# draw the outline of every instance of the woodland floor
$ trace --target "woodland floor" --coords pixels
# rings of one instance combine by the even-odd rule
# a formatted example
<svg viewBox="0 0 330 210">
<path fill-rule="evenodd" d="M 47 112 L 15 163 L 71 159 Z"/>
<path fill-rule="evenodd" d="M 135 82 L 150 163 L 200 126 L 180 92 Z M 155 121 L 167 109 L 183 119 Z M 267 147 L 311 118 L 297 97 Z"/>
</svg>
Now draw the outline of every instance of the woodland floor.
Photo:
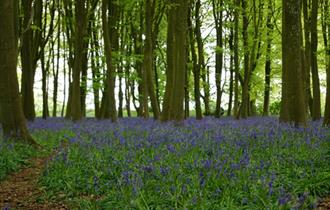
<svg viewBox="0 0 330 210">
<path fill-rule="evenodd" d="M 50 157 L 38 157 L 30 159 L 29 165 L 21 170 L 8 176 L 8 178 L 2 182 L 0 182 L 0 207 L 4 209 L 11 209 L 34 210 L 62 210 L 69 209 L 62 203 L 57 203 L 45 201 L 40 199 L 44 193 L 42 189 L 38 186 L 38 179 L 42 172 L 46 162 Z"/>
<path fill-rule="evenodd" d="M 19 171 L 8 176 L 8 178 L 2 182 L 0 182 L 0 207 L 5 210 L 10 209 L 35 210 L 64 210 L 69 209 L 64 203 L 58 202 L 41 201 L 40 198 L 43 194 L 43 190 L 39 187 L 37 181 L 42 172 L 45 165 L 46 161 L 50 159 L 49 157 L 39 157 L 35 158 L 32 158 L 28 167 L 26 167 Z M 330 209 L 330 197 L 329 197 L 322 200 L 318 205 L 317 210 L 326 210 Z"/>
</svg>

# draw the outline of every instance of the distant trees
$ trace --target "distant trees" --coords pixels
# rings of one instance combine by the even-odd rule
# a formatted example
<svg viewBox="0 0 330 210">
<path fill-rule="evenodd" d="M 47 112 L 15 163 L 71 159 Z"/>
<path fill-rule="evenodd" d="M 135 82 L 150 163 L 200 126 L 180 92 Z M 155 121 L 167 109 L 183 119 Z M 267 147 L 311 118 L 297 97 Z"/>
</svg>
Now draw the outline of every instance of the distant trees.
<svg viewBox="0 0 330 210">
<path fill-rule="evenodd" d="M 321 75 L 329 68 L 328 59 L 321 59 L 322 52 L 329 54 L 328 39 L 328 13 L 329 0 L 300 0 L 301 7 L 297 13 L 290 13 L 288 8 L 296 8 L 291 1 L 281 2 L 287 7 L 282 10 L 280 0 L 255 1 L 249 0 L 113 0 L 58 0 L 54 1 L 34 0 L 18 0 L 17 12 L 15 16 L 18 20 L 18 58 L 22 73 L 18 77 L 21 81 L 20 93 L 24 115 L 27 120 L 33 120 L 41 106 L 42 117 L 57 116 L 61 111 L 61 115 L 76 122 L 93 112 L 97 119 L 110 119 L 114 122 L 124 116 L 153 117 L 162 121 L 175 120 L 180 121 L 190 116 L 191 111 L 195 111 L 194 115 L 198 120 L 209 114 L 219 118 L 226 111 L 227 115 L 242 119 L 259 114 L 265 116 L 272 114 L 270 107 L 275 104 L 282 104 L 280 119 L 283 122 L 295 122 L 301 126 L 307 119 L 320 120 L 323 106 L 321 87 L 326 83 Z M 301 109 L 293 109 L 292 102 L 302 104 L 305 115 L 301 116 Z M 325 104 L 325 125 L 329 111 L 329 95 Z M 281 81 L 283 89 L 282 99 L 279 98 L 281 89 Z M 42 98 L 37 94 L 41 85 Z M 39 70 L 41 74 L 40 83 L 36 79 L 39 74 Z M 93 108 L 89 110 L 91 96 Z M 283 46 L 283 63 L 280 51 Z M 320 26 L 324 43 L 319 40 L 321 36 Z M 42 99 L 42 106 L 36 104 Z M 303 80 L 296 79 L 298 74 Z M 295 24 L 290 18 L 297 20 Z M 283 25 L 283 31 L 278 27 Z"/>
</svg>

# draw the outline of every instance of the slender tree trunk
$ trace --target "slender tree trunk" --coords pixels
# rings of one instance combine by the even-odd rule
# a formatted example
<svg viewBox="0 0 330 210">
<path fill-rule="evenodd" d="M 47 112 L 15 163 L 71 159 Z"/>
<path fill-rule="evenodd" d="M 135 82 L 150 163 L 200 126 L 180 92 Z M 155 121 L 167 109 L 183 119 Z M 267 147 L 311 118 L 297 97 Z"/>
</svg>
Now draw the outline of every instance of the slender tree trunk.
<svg viewBox="0 0 330 210">
<path fill-rule="evenodd" d="M 229 93 L 229 98 L 227 114 L 229 116 L 231 116 L 232 110 L 233 99 L 234 93 L 234 57 L 234 29 L 232 26 L 230 29 L 229 41 L 230 55 L 230 76 Z M 223 110 L 220 110 L 220 115 L 222 111 Z"/>
<path fill-rule="evenodd" d="M 312 71 L 313 91 L 313 110 L 312 119 L 315 120 L 319 120 L 321 117 L 321 113 L 320 84 L 318 72 L 317 52 L 318 46 L 318 32 L 317 28 L 318 10 L 319 1 L 317 0 L 312 0 L 311 22 L 311 67 Z"/>
<path fill-rule="evenodd" d="M 249 90 L 250 70 L 250 61 L 249 63 L 250 56 L 249 47 L 248 32 L 248 28 L 249 22 L 247 12 L 247 2 L 246 0 L 242 0 L 242 6 L 243 26 L 243 35 L 244 55 L 244 80 L 242 90 L 242 98 L 241 111 L 240 116 L 243 118 L 247 118 L 248 114 L 249 100 Z"/>
<path fill-rule="evenodd" d="M 208 70 L 205 64 L 204 51 L 204 47 L 201 30 L 201 24 L 202 26 L 201 17 L 201 11 L 200 13 L 201 6 L 201 2 L 202 1 L 198 0 L 196 2 L 195 15 L 196 23 L 195 30 L 195 34 L 197 43 L 198 55 L 198 66 L 203 82 L 204 97 L 203 97 L 205 108 L 205 112 L 206 116 L 211 114 L 210 105 L 210 93 L 209 82 L 207 81 L 209 76 L 208 74 Z"/>
<path fill-rule="evenodd" d="M 84 55 L 84 37 L 86 33 L 87 17 L 87 9 L 85 8 L 86 0 L 77 0 L 75 7 L 75 16 L 76 24 L 75 22 L 74 45 L 74 58 L 73 75 L 72 88 L 71 109 L 71 117 L 73 121 L 77 121 L 81 120 L 82 116 L 81 109 L 81 97 L 80 84 L 81 78 L 82 66 Z"/>
<path fill-rule="evenodd" d="M 313 115 L 313 100 L 311 90 L 310 76 L 311 72 L 311 25 L 309 11 L 309 5 L 308 0 L 303 0 L 303 5 L 304 25 L 305 49 L 304 51 L 305 53 L 305 58 L 303 59 L 304 69 L 304 77 L 305 95 L 306 107 L 309 108 L 310 114 Z M 306 111 L 308 110 L 307 108 Z"/>
<path fill-rule="evenodd" d="M 107 14 L 108 8 L 108 4 L 107 0 L 102 0 L 102 28 L 103 32 L 104 44 L 107 68 L 107 74 L 105 90 L 103 95 L 101 109 L 101 118 L 105 119 L 106 118 L 110 118 L 112 122 L 116 122 L 117 120 L 117 114 L 115 96 L 115 82 L 114 69 L 112 61 L 112 51 L 109 33 L 108 20 Z"/>
<path fill-rule="evenodd" d="M 146 0 L 145 9 L 145 39 L 144 60 L 144 73 L 146 74 L 145 78 L 147 83 L 147 87 L 148 91 L 144 91 L 150 96 L 151 105 L 153 111 L 154 119 L 159 119 L 160 115 L 160 113 L 157 98 L 155 92 L 154 84 L 153 69 L 153 60 L 154 62 L 153 53 L 154 55 L 153 48 L 154 50 L 153 43 L 153 37 L 152 22 L 155 8 L 152 7 L 152 5 L 156 5 L 150 0 Z"/>
<path fill-rule="evenodd" d="M 192 60 L 193 67 L 194 87 L 194 95 L 195 103 L 196 119 L 200 120 L 203 118 L 202 113 L 201 103 L 200 98 L 200 68 L 198 68 L 197 56 L 195 46 L 195 38 L 193 30 L 192 21 L 190 15 L 189 16 L 188 22 L 189 36 L 190 48 Z"/>
<path fill-rule="evenodd" d="M 57 53 L 56 70 L 54 67 L 53 70 L 54 81 L 53 100 L 53 117 L 56 117 L 57 115 L 57 105 L 58 87 L 58 78 L 59 72 L 60 54 L 60 48 L 61 40 L 60 36 L 61 30 L 60 20 L 61 20 L 60 12 L 58 12 L 58 17 L 59 25 L 56 27 L 58 27 L 57 36 Z M 53 57 L 55 55 L 54 51 L 53 53 Z M 55 50 L 54 47 L 53 50 Z M 53 64 L 54 66 L 54 61 Z M 59 4 L 59 1 L 58 2 Z"/>
<path fill-rule="evenodd" d="M 329 0 L 324 0 L 322 3 L 322 29 L 323 33 L 324 45 L 326 48 L 327 69 L 326 74 L 327 72 L 327 88 L 326 99 L 324 117 L 323 125 L 326 126 L 330 126 L 330 42 L 329 44 L 330 38 L 330 25 Z"/>
<path fill-rule="evenodd" d="M 222 12 L 223 6 L 223 0 L 217 1 L 218 2 L 217 4 L 215 0 L 212 0 L 213 8 L 213 14 L 215 22 L 216 28 L 216 44 L 217 42 L 216 51 L 216 55 L 215 62 L 216 60 L 215 74 L 216 80 L 215 78 L 216 84 L 216 102 L 215 117 L 220 118 L 221 114 L 221 102 L 222 98 L 221 81 L 222 77 L 223 57 L 223 10 Z"/>
<path fill-rule="evenodd" d="M 239 85 L 238 81 L 239 75 L 239 37 L 239 10 L 240 0 L 233 0 L 235 1 L 235 5 L 236 7 L 234 13 L 234 64 L 235 74 L 234 93 L 234 109 L 233 107 L 234 116 L 238 117 L 239 115 Z"/>
<path fill-rule="evenodd" d="M 263 112 L 263 116 L 268 116 L 269 114 L 269 110 L 270 92 L 271 72 L 271 57 L 272 37 L 273 26 L 272 21 L 272 10 L 273 12 L 272 4 L 272 0 L 268 1 L 268 8 L 267 27 L 267 45 L 266 54 L 265 73 L 265 82 L 264 95 Z"/>
<path fill-rule="evenodd" d="M 24 17 L 23 24 L 23 29 L 24 33 L 23 35 L 21 52 L 22 74 L 22 89 L 21 87 L 22 97 L 23 109 L 26 119 L 30 120 L 34 120 L 35 116 L 34 101 L 34 93 L 33 89 L 34 81 L 34 77 L 32 47 L 33 32 L 30 27 L 32 15 L 32 0 L 22 0 L 22 5 Z"/>
<path fill-rule="evenodd" d="M 99 119 L 100 117 L 100 97 L 99 93 L 101 85 L 100 70 L 101 66 L 100 65 L 100 59 L 99 52 L 100 48 L 99 43 L 99 39 L 96 22 L 96 18 L 91 24 L 92 24 L 92 37 L 91 46 L 92 44 L 94 50 L 91 51 L 91 62 L 92 72 L 93 84 L 94 104 L 95 117 Z M 94 16 L 91 17 L 95 18 Z"/>
</svg>

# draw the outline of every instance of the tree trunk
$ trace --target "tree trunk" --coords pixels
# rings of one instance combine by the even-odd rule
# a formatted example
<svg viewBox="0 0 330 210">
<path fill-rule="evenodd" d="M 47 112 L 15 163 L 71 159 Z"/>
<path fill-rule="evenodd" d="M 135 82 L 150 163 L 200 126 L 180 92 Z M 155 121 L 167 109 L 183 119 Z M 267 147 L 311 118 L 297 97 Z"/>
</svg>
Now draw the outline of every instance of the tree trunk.
<svg viewBox="0 0 330 210">
<path fill-rule="evenodd" d="M 196 23 L 195 28 L 195 34 L 197 43 L 198 55 L 198 64 L 199 72 L 201 72 L 201 77 L 203 81 L 203 86 L 204 94 L 203 98 L 205 109 L 205 115 L 209 115 L 211 114 L 210 105 L 210 90 L 208 81 L 208 70 L 205 63 L 204 52 L 204 47 L 201 30 L 201 24 L 202 26 L 201 19 L 200 9 L 201 7 L 201 2 L 202 1 L 198 0 L 196 1 L 195 16 Z"/>
<path fill-rule="evenodd" d="M 112 51 L 109 33 L 108 20 L 107 14 L 108 6 L 107 0 L 102 0 L 102 26 L 104 42 L 104 48 L 106 58 L 107 70 L 107 75 L 104 93 L 103 95 L 101 107 L 101 118 L 104 119 L 110 118 L 112 122 L 116 122 L 117 120 L 117 114 L 115 96 L 115 83 L 114 68 L 112 62 Z"/>
<path fill-rule="evenodd" d="M 169 11 L 168 20 L 167 43 L 167 63 L 168 67 L 166 73 L 167 78 L 166 81 L 165 95 L 164 98 L 162 120 L 165 121 L 171 120 L 182 121 L 184 118 L 184 112 L 183 108 L 184 96 L 185 76 L 187 56 L 186 47 L 187 20 L 188 14 L 188 0 L 172 0 L 169 2 L 178 6 L 172 7 Z"/>
<path fill-rule="evenodd" d="M 301 24 L 301 0 L 282 0 L 283 8 L 282 7 L 283 16 L 282 23 L 283 21 L 282 30 L 282 61 L 283 65 L 282 74 L 282 101 L 280 115 L 280 122 L 286 122 L 293 123 L 297 126 L 306 126 L 306 119 L 305 100 L 303 86 L 302 71 L 303 71 L 301 59 L 301 41 L 302 37 Z"/>
<path fill-rule="evenodd" d="M 223 10 L 222 12 L 223 6 L 223 0 L 217 1 L 218 2 L 217 4 L 215 0 L 212 0 L 213 8 L 213 14 L 215 22 L 216 28 L 216 44 L 217 42 L 216 51 L 216 55 L 215 62 L 216 60 L 215 74 L 216 80 L 215 78 L 216 84 L 216 102 L 215 117 L 220 118 L 221 114 L 221 97 L 222 99 L 221 81 L 222 75 L 223 57 Z"/>
<path fill-rule="evenodd" d="M 235 2 L 234 20 L 234 67 L 235 74 L 234 91 L 234 106 L 233 110 L 234 114 L 235 117 L 239 117 L 239 85 L 238 81 L 239 75 L 239 33 L 239 10 L 240 0 L 234 0 Z"/>
<path fill-rule="evenodd" d="M 94 104 L 95 117 L 99 119 L 100 117 L 100 98 L 99 93 L 101 85 L 100 70 L 101 66 L 100 65 L 100 61 L 99 50 L 100 50 L 98 33 L 96 23 L 96 21 L 92 21 L 92 39 L 91 46 L 92 44 L 94 50 L 91 51 L 91 62 L 92 72 L 93 84 Z"/>
<path fill-rule="evenodd" d="M 229 99 L 227 112 L 227 116 L 231 116 L 232 112 L 232 108 L 234 92 L 234 55 L 234 28 L 235 27 L 231 26 L 230 31 L 229 40 L 230 56 L 230 76 L 229 93 Z M 221 108 L 220 113 L 221 115 L 222 110 Z"/>
<path fill-rule="evenodd" d="M 22 74 L 22 85 L 21 89 L 22 95 L 23 111 L 26 119 L 33 121 L 35 117 L 34 100 L 34 91 L 33 87 L 34 83 L 34 75 L 35 73 L 33 67 L 32 41 L 33 37 L 33 32 L 30 26 L 31 22 L 32 10 L 33 10 L 32 5 L 32 0 L 22 0 L 22 5 L 24 17 L 23 24 L 23 29 L 24 31 L 23 35 L 21 52 Z"/>
<path fill-rule="evenodd" d="M 71 109 L 71 118 L 73 121 L 77 121 L 81 120 L 82 116 L 81 109 L 81 97 L 80 82 L 81 78 L 82 66 L 84 55 L 85 46 L 84 41 L 84 37 L 86 33 L 87 18 L 87 9 L 85 8 L 86 0 L 77 0 L 75 7 L 75 18 L 76 22 L 75 22 L 74 45 L 74 56 L 73 75 L 72 88 Z"/>
<path fill-rule="evenodd" d="M 203 118 L 202 113 L 201 103 L 200 98 L 200 68 L 198 68 L 198 64 L 196 51 L 195 46 L 195 38 L 193 30 L 192 21 L 190 16 L 189 14 L 188 25 L 189 33 L 189 37 L 191 56 L 193 68 L 194 86 L 194 95 L 195 103 L 196 119 L 200 120 Z"/>
<path fill-rule="evenodd" d="M 326 101 L 325 108 L 323 125 L 326 126 L 330 126 L 330 42 L 329 44 L 330 38 L 330 23 L 329 4 L 329 0 L 324 0 L 322 9 L 322 29 L 323 33 L 324 45 L 326 48 L 326 57 L 328 62 L 327 65 L 327 69 L 326 74 L 327 72 L 327 86 Z"/>
<path fill-rule="evenodd" d="M 249 63 L 250 55 L 249 48 L 248 31 L 249 19 L 247 13 L 247 2 L 246 0 L 242 0 L 242 6 L 243 26 L 243 35 L 244 55 L 244 80 L 242 90 L 242 98 L 241 111 L 240 115 L 243 119 L 248 117 L 249 97 L 250 67 L 250 61 Z"/>
<path fill-rule="evenodd" d="M 2 0 L 0 3 L 0 28 L 6 32 L 4 33 L 0 33 L 0 102 L 3 132 L 4 138 L 9 140 L 12 139 L 23 141 L 38 147 L 39 146 L 29 134 L 23 112 L 22 105 L 19 93 L 19 88 L 16 70 L 18 52 L 17 39 L 18 41 L 17 24 L 17 18 L 16 14 L 17 9 L 15 1 L 7 0 Z"/>
<path fill-rule="evenodd" d="M 268 1 L 268 7 L 267 26 L 267 45 L 266 54 L 265 73 L 265 82 L 264 95 L 263 112 L 263 116 L 268 116 L 269 114 L 270 93 L 271 71 L 271 57 L 272 37 L 273 28 L 272 17 L 272 10 L 273 12 L 272 4 L 272 0 Z"/>
<path fill-rule="evenodd" d="M 317 52 L 318 46 L 318 33 L 317 28 L 318 8 L 318 4 L 319 4 L 318 0 L 312 0 L 311 22 L 311 67 L 312 71 L 313 91 L 313 110 L 312 119 L 315 120 L 319 120 L 321 117 L 321 111 L 320 92 L 320 84 L 318 72 Z"/>
<path fill-rule="evenodd" d="M 311 72 L 311 27 L 309 11 L 308 9 L 309 5 L 308 0 L 303 0 L 303 5 L 304 25 L 305 49 L 304 51 L 305 53 L 305 58 L 303 59 L 304 69 L 304 82 L 306 107 L 306 111 L 308 111 L 308 107 L 311 115 L 313 115 L 313 100 L 311 92 L 310 76 Z"/>
<path fill-rule="evenodd" d="M 151 105 L 153 111 L 154 119 L 159 119 L 160 115 L 160 113 L 154 85 L 153 66 L 153 60 L 154 62 L 153 53 L 154 55 L 153 48 L 154 50 L 153 43 L 153 38 L 152 21 L 154 17 L 155 8 L 151 6 L 156 4 L 150 0 L 146 0 L 145 9 L 145 39 L 144 60 L 144 72 L 146 75 L 145 77 L 147 84 L 148 91 L 144 91 L 150 96 Z"/>
</svg>

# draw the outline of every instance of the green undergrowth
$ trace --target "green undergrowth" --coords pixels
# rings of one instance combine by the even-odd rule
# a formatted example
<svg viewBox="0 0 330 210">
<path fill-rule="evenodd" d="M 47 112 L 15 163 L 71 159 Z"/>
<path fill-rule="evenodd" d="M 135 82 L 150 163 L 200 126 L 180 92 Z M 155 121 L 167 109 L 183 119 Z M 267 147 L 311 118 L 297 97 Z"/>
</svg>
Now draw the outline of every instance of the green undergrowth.
<svg viewBox="0 0 330 210">
<path fill-rule="evenodd" d="M 9 174 L 15 172 L 24 167 L 29 167 L 31 163 L 30 159 L 36 157 L 42 157 L 50 155 L 52 151 L 57 148 L 59 144 L 63 139 L 63 135 L 65 135 L 66 131 L 55 132 L 44 130 L 40 130 L 33 132 L 33 137 L 42 147 L 42 149 L 37 149 L 30 145 L 23 143 L 23 142 L 7 140 L 5 141 L 0 137 L 0 181 L 4 180 Z"/>
<path fill-rule="evenodd" d="M 330 131 L 316 126 L 306 130 L 293 128 L 289 126 L 279 126 L 275 120 L 262 120 L 241 122 L 206 120 L 202 122 L 187 122 L 186 126 L 178 127 L 166 124 L 133 120 L 124 123 L 112 124 L 104 122 L 85 122 L 74 128 L 75 135 L 67 136 L 71 147 L 61 149 L 47 166 L 40 181 L 47 193 L 47 199 L 65 200 L 72 205 L 69 209 L 314 209 L 319 198 L 330 194 Z"/>
</svg>

